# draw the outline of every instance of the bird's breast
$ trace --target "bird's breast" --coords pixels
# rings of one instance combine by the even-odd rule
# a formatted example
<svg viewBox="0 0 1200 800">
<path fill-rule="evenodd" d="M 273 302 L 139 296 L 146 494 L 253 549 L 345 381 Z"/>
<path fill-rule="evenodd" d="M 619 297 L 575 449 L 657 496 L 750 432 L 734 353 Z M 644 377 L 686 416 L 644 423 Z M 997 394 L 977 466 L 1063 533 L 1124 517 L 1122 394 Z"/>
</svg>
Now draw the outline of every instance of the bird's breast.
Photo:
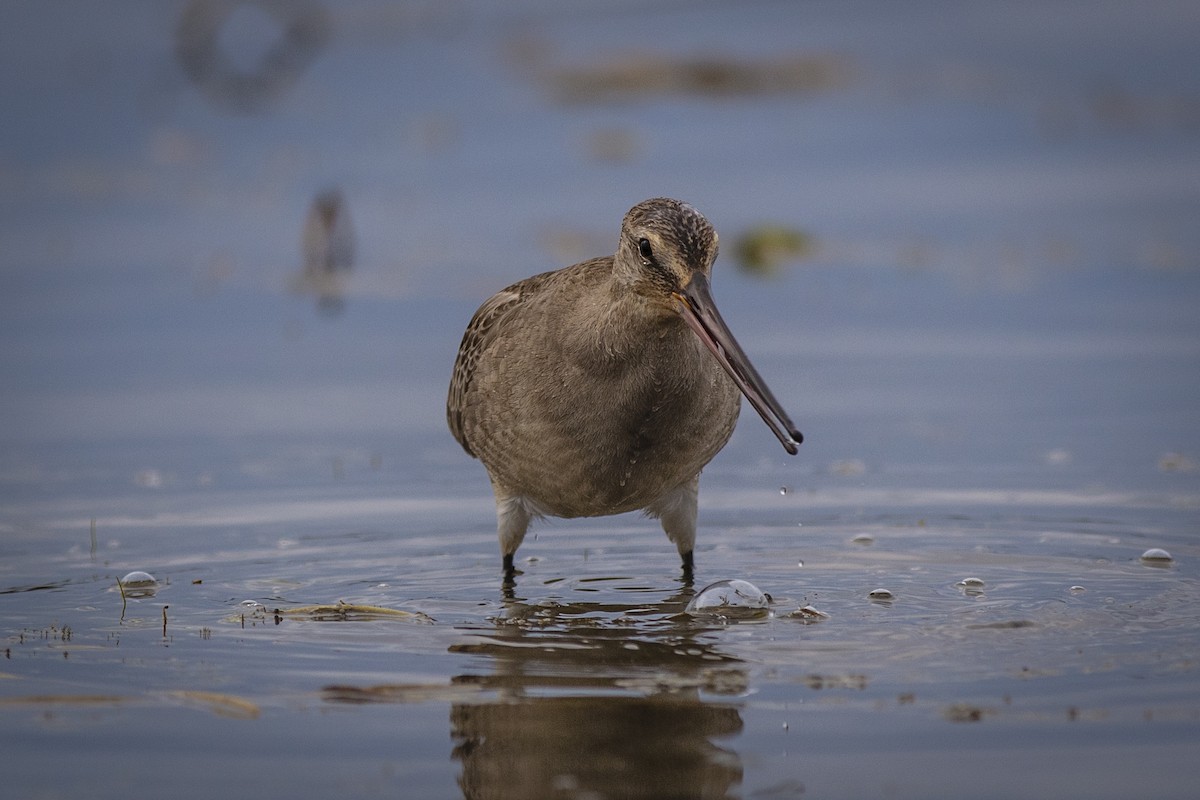
<svg viewBox="0 0 1200 800">
<path fill-rule="evenodd" d="M 616 343 L 597 338 L 586 348 L 566 337 L 548 337 L 540 346 L 494 353 L 481 409 L 489 430 L 472 439 L 472 446 L 500 487 L 532 498 L 543 510 L 558 516 L 594 516 L 644 508 L 670 490 L 693 478 L 728 441 L 739 413 L 737 388 L 689 330 L 681 325 L 647 326 L 640 342 L 627 337 Z"/>
</svg>

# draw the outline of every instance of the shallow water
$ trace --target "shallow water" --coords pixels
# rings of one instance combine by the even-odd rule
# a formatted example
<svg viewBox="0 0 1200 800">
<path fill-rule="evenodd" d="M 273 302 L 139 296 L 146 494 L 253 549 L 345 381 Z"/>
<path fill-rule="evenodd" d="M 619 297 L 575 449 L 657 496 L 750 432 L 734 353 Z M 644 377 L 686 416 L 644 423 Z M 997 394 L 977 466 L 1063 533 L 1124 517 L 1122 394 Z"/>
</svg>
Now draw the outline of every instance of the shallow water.
<svg viewBox="0 0 1200 800">
<path fill-rule="evenodd" d="M 127 15 L 25 6 L 0 10 L 0 90 L 10 111 L 0 150 L 0 379 L 0 728 L 6 785 L 24 797 L 171 795 L 583 798 L 1004 797 L 1192 797 L 1200 742 L 1200 467 L 1200 233 L 1200 75 L 1191 9 L 1164 3 L 1095 13 L 1077 4 L 716 4 L 679 6 L 450 3 L 334 4 L 294 74 L 231 97 L 188 81 L 174 44 L 184 5 L 154 3 Z M 703 477 L 696 583 L 687 584 L 657 523 L 635 516 L 544 523 L 523 544 L 515 587 L 502 585 L 486 476 L 444 430 L 444 391 L 463 326 L 481 299 L 510 280 L 608 250 L 627 206 L 658 193 L 685 197 L 711 218 L 725 243 L 713 285 L 724 315 L 807 438 L 791 459 L 751 412 Z M 311 272 L 310 205 L 330 187 L 339 188 L 355 246 L 329 273 Z M 219 51 L 246 71 L 279 40 L 270 15 L 244 6 L 225 23 Z M 689 614 L 687 605 L 709 583 L 744 579 L 770 596 L 769 614 Z M 740 265 L 742 246 L 773 225 L 803 236 L 804 247 Z M 158 588 L 117 584 L 136 569 L 155 576 Z"/>
</svg>

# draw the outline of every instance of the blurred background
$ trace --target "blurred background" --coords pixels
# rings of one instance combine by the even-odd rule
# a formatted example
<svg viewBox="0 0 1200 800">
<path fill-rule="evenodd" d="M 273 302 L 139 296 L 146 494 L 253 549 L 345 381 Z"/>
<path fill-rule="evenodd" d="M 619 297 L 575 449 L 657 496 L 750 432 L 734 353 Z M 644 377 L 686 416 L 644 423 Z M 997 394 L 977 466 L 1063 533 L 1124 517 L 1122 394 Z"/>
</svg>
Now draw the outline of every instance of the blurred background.
<svg viewBox="0 0 1200 800">
<path fill-rule="evenodd" d="M 1017 796 L 1191 798 L 1196 788 L 1200 394 L 1200 14 L 1194 1 L 970 0 L 507 0 L 150 0 L 113 3 L 0 0 L 0 613 L 6 640 L 0 684 L 5 780 L 28 797 L 121 796 L 167 785 L 171 797 L 258 796 L 586 797 Z M 751 411 L 702 478 L 697 587 L 680 582 L 677 557 L 654 523 L 638 518 L 556 521 L 527 538 L 517 591 L 501 592 L 490 485 L 445 429 L 445 393 L 463 328 L 484 298 L 522 277 L 614 251 L 621 217 L 637 201 L 666 194 L 695 204 L 721 234 L 712 287 L 724 317 L 806 438 L 791 458 Z M 703 580 L 744 578 L 774 596 L 772 617 L 741 626 L 684 614 Z M 152 589 L 127 597 L 117 578 L 153 574 Z M 366 604 L 360 618 L 333 604 Z"/>
<path fill-rule="evenodd" d="M 462 328 L 482 299 L 515 279 L 614 250 L 620 218 L 633 203 L 659 194 L 687 199 L 710 218 L 722 236 L 715 291 L 733 327 L 809 440 L 792 469 L 799 481 L 827 475 L 941 475 L 1030 482 L 1115 483 L 1191 469 L 1200 452 L 1194 404 L 1200 393 L 1200 32 L 1193 3 L 793 2 L 384 2 L 158 1 L 115 4 L 9 2 L 0 7 L 0 337 L 0 493 L 16 496 L 359 478 L 387 487 L 456 480 L 467 463 L 443 427 L 444 392 Z M 748 417 L 731 446 L 738 468 L 787 462 L 758 421 Z"/>
</svg>

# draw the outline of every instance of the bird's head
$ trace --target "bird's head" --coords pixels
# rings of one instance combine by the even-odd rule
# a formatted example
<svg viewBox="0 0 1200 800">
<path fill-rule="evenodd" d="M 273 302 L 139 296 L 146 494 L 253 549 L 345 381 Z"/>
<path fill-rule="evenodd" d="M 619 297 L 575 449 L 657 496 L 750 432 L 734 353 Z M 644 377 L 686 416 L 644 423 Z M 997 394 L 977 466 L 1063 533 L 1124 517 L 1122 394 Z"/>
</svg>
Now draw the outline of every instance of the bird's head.
<svg viewBox="0 0 1200 800">
<path fill-rule="evenodd" d="M 622 224 L 620 244 L 614 260 L 614 277 L 619 285 L 635 292 L 652 303 L 679 315 L 722 366 L 789 453 L 795 454 L 803 438 L 750 362 L 719 313 L 709 287 L 709 276 L 718 251 L 718 235 L 708 220 L 689 204 L 667 198 L 655 198 L 638 203 L 626 215 Z"/>
<path fill-rule="evenodd" d="M 616 276 L 620 283 L 652 300 L 658 300 L 674 310 L 672 295 L 688 285 L 695 274 L 709 275 L 718 251 L 718 235 L 709 221 L 689 204 L 669 198 L 655 198 L 638 203 L 626 215 L 622 223 L 620 244 L 615 261 Z"/>
</svg>

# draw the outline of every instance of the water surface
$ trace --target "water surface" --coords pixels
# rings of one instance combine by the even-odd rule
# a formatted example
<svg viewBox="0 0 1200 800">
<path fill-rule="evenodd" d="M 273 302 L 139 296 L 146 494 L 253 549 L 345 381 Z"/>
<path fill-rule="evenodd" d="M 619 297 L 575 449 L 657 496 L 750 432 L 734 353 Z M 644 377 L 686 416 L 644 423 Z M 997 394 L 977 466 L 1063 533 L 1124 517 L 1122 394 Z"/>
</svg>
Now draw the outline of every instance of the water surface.
<svg viewBox="0 0 1200 800">
<path fill-rule="evenodd" d="M 1200 86 L 1194 15 L 1186 5 L 860 3 L 520 4 L 365 2 L 294 7 L 283 23 L 262 7 L 152 3 L 101 14 L 85 4 L 10 6 L 0 13 L 0 89 L 9 122 L 0 134 L 0 617 L 0 712 L 6 784 L 27 797 L 173 795 L 581 798 L 1010 797 L 1191 797 L 1197 784 L 1200 513 L 1200 234 Z M 502 585 L 487 477 L 445 431 L 443 400 L 461 331 L 480 300 L 514 279 L 612 249 L 621 215 L 636 201 L 663 194 L 690 200 L 715 223 L 724 244 L 713 285 L 724 316 L 807 438 L 794 459 L 748 411 L 730 444 L 703 474 L 696 583 L 681 581 L 675 551 L 654 522 L 638 516 L 547 522 L 525 540 L 515 587 Z M 689 615 L 697 591 L 720 579 L 745 579 L 772 597 L 768 614 Z M 742 263 L 747 243 L 782 229 L 794 245 L 761 262 Z M 158 589 L 121 592 L 118 581 L 137 569 L 155 576 Z"/>
</svg>

